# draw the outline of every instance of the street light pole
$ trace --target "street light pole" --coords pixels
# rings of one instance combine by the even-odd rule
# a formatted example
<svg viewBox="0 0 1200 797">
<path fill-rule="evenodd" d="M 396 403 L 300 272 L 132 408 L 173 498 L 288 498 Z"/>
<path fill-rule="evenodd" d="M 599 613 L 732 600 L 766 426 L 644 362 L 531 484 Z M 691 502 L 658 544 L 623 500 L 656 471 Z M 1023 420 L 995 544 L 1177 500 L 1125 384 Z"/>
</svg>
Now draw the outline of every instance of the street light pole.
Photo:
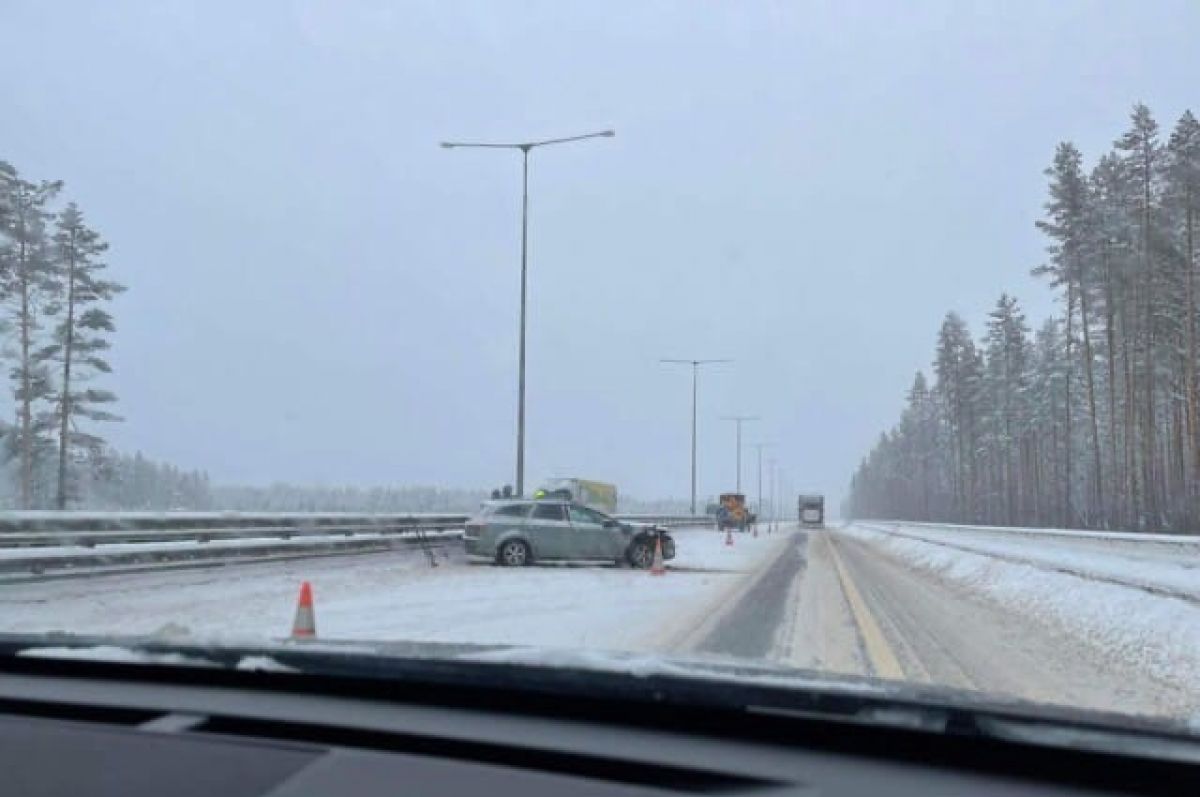
<svg viewBox="0 0 1200 797">
<path fill-rule="evenodd" d="M 774 475 L 777 506 L 777 512 L 781 522 L 784 518 L 787 511 L 787 505 L 784 491 L 783 490 L 783 474 L 782 469 L 777 461 Z"/>
<path fill-rule="evenodd" d="M 769 484 L 770 496 L 769 500 L 772 529 L 777 518 L 777 492 L 775 482 L 776 461 L 773 458 L 768 460 Z"/>
<path fill-rule="evenodd" d="M 521 146 L 523 166 L 522 217 L 521 258 L 521 279 L 519 347 L 519 376 L 516 467 L 516 494 L 519 498 L 524 495 L 525 413 L 526 378 L 526 326 L 527 304 L 527 241 L 528 219 L 528 178 L 529 146 Z"/>
<path fill-rule="evenodd" d="M 544 146 L 568 143 L 594 138 L 615 136 L 613 129 L 570 137 L 518 143 L 482 142 L 440 142 L 444 149 L 467 148 L 513 149 L 522 151 L 523 169 L 522 196 L 521 271 L 520 326 L 519 335 L 519 367 L 516 472 L 516 496 L 522 496 L 524 486 L 526 349 L 527 283 L 528 197 L 528 176 L 529 154 L 532 149 Z"/>
<path fill-rule="evenodd" d="M 728 359 L 700 359 L 696 360 L 678 359 L 661 359 L 660 363 L 687 364 L 692 365 L 692 406 L 691 429 L 691 515 L 696 516 L 697 472 L 697 386 L 699 366 L 708 364 L 732 362 Z"/>
<path fill-rule="evenodd" d="M 726 416 L 722 419 L 735 422 L 736 426 L 736 436 L 737 446 L 736 459 L 737 465 L 736 492 L 741 495 L 741 481 L 742 423 L 759 420 L 758 416 Z"/>
<path fill-rule="evenodd" d="M 788 509 L 787 497 L 790 493 L 789 480 L 786 472 L 782 470 L 778 473 L 781 507 L 780 505 L 781 513 L 791 510 Z"/>
<path fill-rule="evenodd" d="M 758 488 L 757 505 L 757 511 L 764 514 L 762 500 L 762 453 L 763 449 L 771 445 L 768 443 L 759 443 L 754 445 L 757 451 L 757 484 Z"/>
</svg>

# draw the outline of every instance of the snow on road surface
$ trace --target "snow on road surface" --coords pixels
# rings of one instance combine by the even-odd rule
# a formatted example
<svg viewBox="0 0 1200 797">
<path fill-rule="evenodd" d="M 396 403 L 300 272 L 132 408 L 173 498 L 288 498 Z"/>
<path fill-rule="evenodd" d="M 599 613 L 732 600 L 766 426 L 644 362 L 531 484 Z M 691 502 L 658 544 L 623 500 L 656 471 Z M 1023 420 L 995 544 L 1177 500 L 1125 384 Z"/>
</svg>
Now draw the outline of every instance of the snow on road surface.
<svg viewBox="0 0 1200 797">
<path fill-rule="evenodd" d="M 1179 575 L 1196 565 L 1184 555 L 1173 561 L 1158 554 L 1145 557 L 1128 554 L 1129 543 L 1106 556 L 1082 540 L 1078 550 L 1031 536 L 1007 540 L 983 539 L 983 535 L 964 534 L 961 547 L 944 544 L 943 535 L 924 540 L 902 525 L 897 534 L 874 525 L 851 524 L 832 537 L 885 619 L 895 624 L 892 635 L 910 677 L 994 689 L 1035 699 L 1178 716 L 1200 713 L 1200 602 L 1088 576 L 1089 570 L 1135 583 L 1178 585 Z"/>
<path fill-rule="evenodd" d="M 231 642 L 252 642 L 286 637 L 290 629 L 300 582 L 308 579 L 314 589 L 318 638 L 346 640 L 406 640 L 521 644 L 557 647 L 661 651 L 678 630 L 700 622 L 739 584 L 781 548 L 785 535 L 737 535 L 733 546 L 724 545 L 725 537 L 710 529 L 676 529 L 677 555 L 665 577 L 613 566 L 538 566 L 514 569 L 468 564 L 460 553 L 437 568 L 430 568 L 420 551 L 401 550 L 357 556 L 107 576 L 10 586 L 0 590 L 0 631 L 25 632 L 63 631 L 84 634 L 161 635 Z"/>
<path fill-rule="evenodd" d="M 784 621 L 777 631 L 772 658 L 792 666 L 854 675 L 871 674 L 872 670 L 860 646 L 859 633 L 832 557 L 828 535 L 822 531 L 805 534 L 798 555 L 804 558 L 803 575 L 791 583 L 786 600 L 787 612 Z"/>
</svg>

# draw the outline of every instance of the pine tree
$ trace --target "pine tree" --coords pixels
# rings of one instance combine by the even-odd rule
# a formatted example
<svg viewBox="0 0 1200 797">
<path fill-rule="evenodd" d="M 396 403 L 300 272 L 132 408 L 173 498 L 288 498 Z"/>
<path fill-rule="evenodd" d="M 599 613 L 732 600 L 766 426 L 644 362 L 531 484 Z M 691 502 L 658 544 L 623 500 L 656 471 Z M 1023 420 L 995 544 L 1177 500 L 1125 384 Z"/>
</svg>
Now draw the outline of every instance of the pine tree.
<svg viewBox="0 0 1200 797">
<path fill-rule="evenodd" d="M 0 159 L 0 232 L 7 236 L 12 213 L 12 200 L 14 193 L 14 185 L 18 176 L 16 170 L 7 162 Z"/>
<path fill-rule="evenodd" d="M 1069 366 L 1064 357 L 1065 348 L 1061 321 L 1051 317 L 1045 321 L 1035 336 L 1034 357 L 1032 372 L 1035 399 L 1033 408 L 1035 428 L 1039 443 L 1036 457 L 1034 478 L 1041 487 L 1038 498 L 1040 524 L 1064 524 L 1069 506 L 1065 498 L 1068 488 L 1065 477 L 1064 461 L 1069 454 L 1066 420 L 1069 395 L 1067 388 Z"/>
<path fill-rule="evenodd" d="M 106 336 L 115 330 L 111 315 L 103 305 L 125 288 L 119 284 L 101 277 L 106 266 L 100 258 L 108 247 L 96 232 L 87 226 L 82 214 L 73 202 L 59 214 L 55 235 L 52 282 L 58 301 L 47 310 L 62 317 L 54 330 L 53 341 L 38 352 L 38 361 L 59 363 L 59 383 L 54 397 L 56 406 L 51 415 L 56 428 L 58 441 L 55 504 L 60 510 L 66 508 L 70 496 L 68 461 L 75 450 L 95 456 L 103 450 L 104 441 L 97 435 L 79 428 L 78 420 L 100 422 L 121 420 L 106 408 L 117 399 L 111 391 L 85 386 L 95 374 L 108 374 L 112 369 L 103 355 L 110 346 Z"/>
<path fill-rule="evenodd" d="M 994 498 L 1004 523 L 1017 523 L 1020 500 L 1023 494 L 1018 457 L 1019 442 L 1025 435 L 1026 415 L 1025 406 L 1028 377 L 1028 328 L 1015 298 L 1003 294 L 990 315 L 985 344 L 986 375 L 985 382 L 989 398 L 992 455 L 994 466 Z"/>
<path fill-rule="evenodd" d="M 1137 368 L 1142 392 L 1139 409 L 1141 450 L 1141 482 L 1145 487 L 1143 512 L 1136 522 L 1142 527 L 1160 525 L 1157 456 L 1157 424 L 1156 401 L 1159 348 L 1158 297 L 1162 294 L 1163 280 L 1152 248 L 1156 239 L 1156 209 L 1161 180 L 1162 161 L 1157 124 L 1146 106 L 1138 103 L 1131 114 L 1131 127 L 1115 144 L 1122 157 L 1136 190 L 1129 210 L 1137 231 L 1135 246 L 1137 268 L 1134 283 L 1133 312 L 1137 325 Z"/>
<path fill-rule="evenodd" d="M 21 178 L 7 166 L 3 183 L 6 209 L 4 222 L 5 246 L 0 252 L 0 275 L 2 279 L 3 295 L 17 339 L 16 365 L 11 371 L 19 421 L 15 431 L 17 453 L 20 459 L 20 507 L 30 508 L 34 506 L 35 476 L 39 460 L 50 451 L 48 432 L 39 415 L 41 405 L 51 393 L 50 375 L 36 357 L 45 293 L 51 288 L 50 275 L 52 266 L 47 228 L 52 215 L 48 205 L 61 189 L 61 182 L 32 183 Z"/>
<path fill-rule="evenodd" d="M 938 498 L 936 473 L 938 472 L 937 450 L 937 410 L 924 373 L 917 371 L 908 395 L 908 405 L 901 423 L 909 453 L 909 470 L 916 484 L 914 495 L 919 496 L 913 516 L 921 520 L 929 520 L 933 518 Z"/>
<path fill-rule="evenodd" d="M 1187 433 L 1191 451 L 1188 461 L 1190 472 L 1185 472 L 1188 508 L 1193 516 L 1197 511 L 1196 481 L 1200 476 L 1200 387 L 1197 376 L 1198 345 L 1197 340 L 1197 304 L 1196 271 L 1200 264 L 1200 165 L 1200 122 L 1187 110 L 1179 120 L 1167 144 L 1166 200 L 1174 217 L 1174 245 L 1180 269 L 1183 273 L 1184 337 L 1184 366 L 1183 383 L 1185 395 Z"/>
<path fill-rule="evenodd" d="M 969 519 L 973 513 L 975 442 L 976 427 L 974 422 L 978 390 L 977 354 L 966 323 L 955 313 L 948 313 L 939 332 L 934 370 L 937 378 L 936 389 L 942 396 L 947 410 L 947 422 L 954 444 L 954 488 L 956 519 L 963 520 Z"/>
<path fill-rule="evenodd" d="M 1130 301 L 1131 281 L 1129 258 L 1131 229 L 1125 216 L 1130 184 L 1123 162 L 1114 152 L 1103 156 L 1091 173 L 1089 181 L 1092 237 L 1091 252 L 1101 286 L 1104 324 L 1105 375 L 1104 380 L 1107 391 L 1107 445 L 1108 449 L 1106 514 L 1109 523 L 1130 523 L 1130 516 L 1124 510 L 1136 502 L 1136 469 L 1133 465 L 1135 451 L 1130 433 L 1135 406 L 1131 399 L 1136 393 L 1133 381 Z"/>
<path fill-rule="evenodd" d="M 1090 339 L 1089 286 L 1085 280 L 1084 258 L 1087 252 L 1089 231 L 1088 190 L 1082 167 L 1082 155 L 1072 143 L 1059 143 L 1052 165 L 1044 172 L 1050 179 L 1049 198 L 1045 206 L 1047 218 L 1037 222 L 1037 227 L 1050 238 L 1050 262 L 1033 270 L 1034 275 L 1048 277 L 1052 287 L 1064 291 L 1066 328 L 1064 341 L 1066 360 L 1071 361 L 1074 336 L 1074 313 L 1077 302 L 1081 307 L 1081 328 L 1085 344 L 1084 358 L 1087 380 L 1093 448 L 1093 466 L 1096 484 L 1092 496 L 1099 496 L 1101 472 Z M 1073 514 L 1071 503 L 1071 459 L 1064 462 L 1066 511 L 1069 523 Z M 1071 448 L 1071 417 L 1070 380 L 1065 384 L 1067 389 L 1065 427 L 1067 449 Z"/>
</svg>

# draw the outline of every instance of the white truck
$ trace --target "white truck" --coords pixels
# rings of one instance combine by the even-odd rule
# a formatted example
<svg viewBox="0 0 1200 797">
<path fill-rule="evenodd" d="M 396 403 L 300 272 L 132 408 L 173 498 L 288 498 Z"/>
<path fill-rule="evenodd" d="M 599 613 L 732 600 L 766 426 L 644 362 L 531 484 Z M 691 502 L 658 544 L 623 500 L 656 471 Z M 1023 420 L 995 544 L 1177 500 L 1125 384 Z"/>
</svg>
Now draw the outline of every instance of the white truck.
<svg viewBox="0 0 1200 797">
<path fill-rule="evenodd" d="M 798 515 L 801 526 L 807 528 L 824 528 L 824 495 L 807 494 L 798 496 Z"/>
</svg>

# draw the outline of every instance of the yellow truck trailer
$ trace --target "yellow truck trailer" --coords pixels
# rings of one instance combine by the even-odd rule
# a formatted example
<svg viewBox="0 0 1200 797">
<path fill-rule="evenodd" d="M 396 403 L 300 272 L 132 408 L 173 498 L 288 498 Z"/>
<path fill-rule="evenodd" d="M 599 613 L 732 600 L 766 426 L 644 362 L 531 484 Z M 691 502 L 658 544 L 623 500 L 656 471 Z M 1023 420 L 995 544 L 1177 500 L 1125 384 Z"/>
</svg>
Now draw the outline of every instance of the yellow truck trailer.
<svg viewBox="0 0 1200 797">
<path fill-rule="evenodd" d="M 615 485 L 597 481 L 577 478 L 558 478 L 548 480 L 545 486 L 537 491 L 533 497 L 561 497 L 608 514 L 615 514 L 617 510 L 617 489 Z"/>
</svg>

